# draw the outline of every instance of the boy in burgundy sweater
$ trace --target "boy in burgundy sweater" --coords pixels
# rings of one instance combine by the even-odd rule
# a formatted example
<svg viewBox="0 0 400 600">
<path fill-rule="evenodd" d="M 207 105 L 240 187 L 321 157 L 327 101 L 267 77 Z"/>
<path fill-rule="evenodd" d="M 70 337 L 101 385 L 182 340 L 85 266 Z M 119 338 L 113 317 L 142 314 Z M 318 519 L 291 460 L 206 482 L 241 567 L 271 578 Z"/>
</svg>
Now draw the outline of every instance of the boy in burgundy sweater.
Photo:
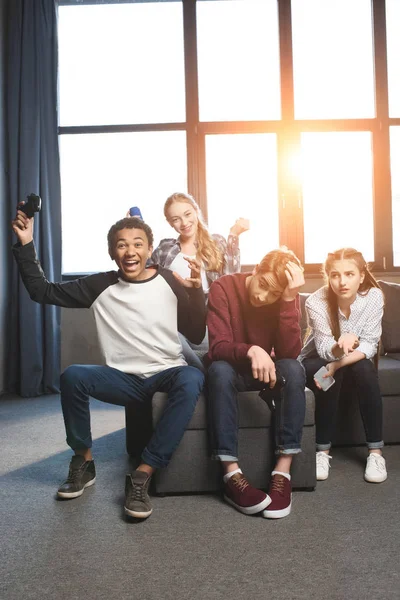
<svg viewBox="0 0 400 600">
<path fill-rule="evenodd" d="M 291 494 L 290 471 L 293 455 L 301 451 L 300 445 L 305 412 L 305 375 L 301 364 L 296 360 L 301 350 L 300 317 L 298 290 L 304 283 L 303 270 L 298 259 L 291 251 L 280 249 L 268 253 L 251 273 L 241 273 L 224 276 L 212 284 L 209 295 L 207 319 L 210 347 L 207 357 L 211 364 L 208 371 L 208 386 L 210 410 L 210 423 L 213 458 L 221 460 L 224 474 L 224 499 L 246 515 L 261 512 L 265 518 L 281 518 L 287 516 L 291 509 Z M 276 411 L 275 418 L 277 463 L 272 475 L 268 494 L 251 486 L 240 470 L 238 463 L 238 421 L 237 392 L 247 390 L 261 390 L 267 387 L 273 388 L 277 381 L 277 369 L 285 381 L 282 395 L 275 393 Z"/>
</svg>

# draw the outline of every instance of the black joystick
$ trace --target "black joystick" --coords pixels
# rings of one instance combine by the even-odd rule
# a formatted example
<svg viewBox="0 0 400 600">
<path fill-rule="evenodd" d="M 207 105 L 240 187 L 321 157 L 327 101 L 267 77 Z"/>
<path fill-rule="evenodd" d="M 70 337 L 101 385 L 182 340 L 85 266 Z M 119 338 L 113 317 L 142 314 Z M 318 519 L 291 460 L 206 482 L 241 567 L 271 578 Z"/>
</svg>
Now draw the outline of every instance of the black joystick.
<svg viewBox="0 0 400 600">
<path fill-rule="evenodd" d="M 41 209 L 41 197 L 32 193 L 28 195 L 26 200 L 19 203 L 17 208 L 22 211 L 26 214 L 28 218 L 32 218 L 37 211 L 38 213 Z"/>
<path fill-rule="evenodd" d="M 272 412 L 276 409 L 276 400 L 282 399 L 283 391 L 286 381 L 284 377 L 279 373 L 278 369 L 276 369 L 276 385 L 271 389 L 268 385 L 262 390 L 259 393 L 260 398 L 265 401 Z"/>
</svg>

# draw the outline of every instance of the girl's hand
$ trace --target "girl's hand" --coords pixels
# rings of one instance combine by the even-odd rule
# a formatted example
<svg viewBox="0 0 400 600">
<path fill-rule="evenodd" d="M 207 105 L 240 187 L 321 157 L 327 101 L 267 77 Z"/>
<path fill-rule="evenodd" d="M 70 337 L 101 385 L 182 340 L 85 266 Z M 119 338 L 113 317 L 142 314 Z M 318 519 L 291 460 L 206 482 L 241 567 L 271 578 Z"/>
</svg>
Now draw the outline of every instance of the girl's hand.
<svg viewBox="0 0 400 600">
<path fill-rule="evenodd" d="M 201 269 L 199 261 L 196 259 L 185 257 L 183 258 L 188 262 L 191 272 L 191 277 L 184 279 L 177 273 L 173 271 L 173 274 L 178 281 L 185 287 L 191 287 L 198 288 L 202 287 L 201 274 Z"/>
<path fill-rule="evenodd" d="M 33 228 L 34 218 L 28 218 L 26 214 L 22 210 L 17 210 L 16 218 L 12 222 L 12 228 L 22 246 L 30 243 L 33 239 Z"/>
<path fill-rule="evenodd" d="M 231 234 L 239 236 L 242 233 L 249 230 L 250 228 L 250 223 L 248 219 L 242 218 L 238 218 L 235 222 L 235 224 L 231 227 L 230 231 L 230 235 Z"/>
<path fill-rule="evenodd" d="M 282 295 L 282 299 L 285 301 L 291 301 L 295 299 L 299 290 L 305 283 L 304 274 L 304 269 L 292 261 L 288 261 L 285 271 L 288 283 Z"/>
<path fill-rule="evenodd" d="M 339 368 L 337 362 L 330 362 L 325 365 L 327 371 L 328 372 L 323 375 L 322 376 L 323 379 L 330 377 L 334 377 L 335 371 Z M 315 378 L 314 382 L 317 388 L 320 390 L 322 389 L 319 383 Z"/>
<path fill-rule="evenodd" d="M 346 333 L 341 335 L 337 343 L 338 347 L 342 350 L 344 355 L 347 356 L 356 349 L 359 345 L 359 339 L 355 334 L 351 333 Z"/>
</svg>

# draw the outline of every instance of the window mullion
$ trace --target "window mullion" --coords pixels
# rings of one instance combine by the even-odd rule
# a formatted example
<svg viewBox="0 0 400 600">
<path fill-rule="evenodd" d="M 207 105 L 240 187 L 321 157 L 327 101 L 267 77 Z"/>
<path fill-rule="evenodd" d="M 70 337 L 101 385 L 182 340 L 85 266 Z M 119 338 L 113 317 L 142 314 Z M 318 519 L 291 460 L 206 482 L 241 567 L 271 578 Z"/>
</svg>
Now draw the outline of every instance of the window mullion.
<svg viewBox="0 0 400 600">
<path fill-rule="evenodd" d="M 374 224 L 375 246 L 375 263 L 377 268 L 384 270 L 392 269 L 393 265 L 392 207 L 391 200 L 390 153 L 389 122 L 388 83 L 385 0 L 372 0 L 374 45 L 375 83 L 376 115 L 377 119 L 373 134 L 374 182 Z"/>
</svg>

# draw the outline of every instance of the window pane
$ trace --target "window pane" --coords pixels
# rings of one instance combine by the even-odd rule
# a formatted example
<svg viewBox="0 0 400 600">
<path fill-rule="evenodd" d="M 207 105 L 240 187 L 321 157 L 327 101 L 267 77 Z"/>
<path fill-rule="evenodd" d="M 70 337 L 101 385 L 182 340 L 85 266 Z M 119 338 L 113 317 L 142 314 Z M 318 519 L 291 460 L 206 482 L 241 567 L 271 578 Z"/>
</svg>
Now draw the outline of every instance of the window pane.
<svg viewBox="0 0 400 600">
<path fill-rule="evenodd" d="M 389 100 L 389 115 L 392 117 L 400 117 L 400 64 L 399 60 L 400 52 L 400 4 L 399 0 L 386 0 L 387 43 L 388 63 Z"/>
<path fill-rule="evenodd" d="M 366 260 L 370 261 L 374 260 L 372 144 L 370 132 L 336 132 L 332 133 L 303 133 L 301 139 L 301 157 L 303 184 L 305 263 L 320 263 L 325 260 L 327 253 L 346 246 L 353 247 L 362 252 Z"/>
<path fill-rule="evenodd" d="M 210 135 L 206 137 L 206 157 L 208 220 L 211 233 L 218 233 L 227 236 L 236 219 L 242 217 L 250 219 L 250 231 L 240 235 L 241 264 L 256 264 L 270 250 L 279 246 L 277 168 L 276 134 L 239 134 L 235 135 Z"/>
<path fill-rule="evenodd" d="M 393 243 L 394 266 L 400 266 L 400 174 L 398 166 L 400 163 L 400 127 L 390 127 L 391 168 L 392 201 L 392 213 Z"/>
<path fill-rule="evenodd" d="M 60 122 L 61 126 L 78 125 L 177 122 L 185 121 L 184 59 L 182 2 L 157 2 L 114 5 L 59 6 L 59 61 L 60 83 Z"/>
<path fill-rule="evenodd" d="M 210 1 L 197 1 L 197 31 L 199 86 L 200 120 L 205 121 L 262 120 L 274 120 L 280 118 L 280 89 L 278 21 L 276 0 L 242 0 Z"/>
<path fill-rule="evenodd" d="M 166 222 L 163 213 L 163 205 L 168 196 L 175 191 L 187 190 L 186 137 L 184 132 L 143 132 L 133 133 L 78 135 L 60 135 L 61 157 L 63 237 L 63 272 L 92 272 L 112 269 L 114 264 L 108 256 L 107 245 L 107 232 L 112 224 L 124 217 L 131 206 L 139 206 L 145 221 L 152 227 L 156 246 L 162 237 L 173 237 L 173 231 Z"/>
<path fill-rule="evenodd" d="M 352 118 L 369 118 L 375 116 L 373 54 L 371 0 L 324 0 L 292 0 L 293 52 L 295 100 L 295 117 L 301 119 Z"/>
</svg>

